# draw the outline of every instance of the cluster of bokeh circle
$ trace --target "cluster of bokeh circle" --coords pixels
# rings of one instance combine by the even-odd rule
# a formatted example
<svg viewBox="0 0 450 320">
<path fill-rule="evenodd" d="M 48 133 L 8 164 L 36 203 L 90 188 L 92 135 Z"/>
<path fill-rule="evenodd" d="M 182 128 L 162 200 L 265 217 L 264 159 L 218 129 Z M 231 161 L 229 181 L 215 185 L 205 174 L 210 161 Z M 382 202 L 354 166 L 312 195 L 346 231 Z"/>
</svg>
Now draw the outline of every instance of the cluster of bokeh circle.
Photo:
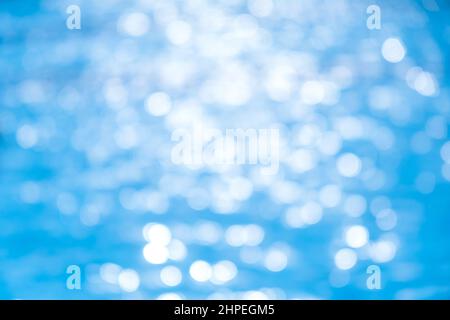
<svg viewBox="0 0 450 320">
<path fill-rule="evenodd" d="M 410 283 L 420 276 L 421 263 L 405 242 L 416 235 L 424 209 L 416 195 L 431 194 L 437 185 L 450 180 L 450 143 L 447 138 L 449 104 L 442 45 L 426 31 L 427 12 L 434 10 L 409 1 L 380 3 L 383 17 L 381 30 L 366 29 L 366 4 L 349 1 L 289 1 L 255 0 L 207 1 L 200 0 L 178 1 L 139 0 L 125 3 L 110 1 L 79 1 L 83 29 L 57 32 L 45 27 L 23 31 L 24 47 L 21 53 L 21 73 L 12 84 L 4 84 L 2 127 L 4 137 L 14 139 L 7 149 L 33 154 L 29 159 L 42 159 L 51 174 L 23 177 L 17 182 L 20 201 L 32 207 L 44 203 L 46 210 L 56 210 L 63 227 L 54 226 L 51 232 L 62 232 L 78 239 L 104 239 L 109 245 L 93 240 L 85 250 L 90 260 L 79 262 L 87 267 L 86 295 L 171 299 L 182 298 L 333 298 L 358 294 L 371 297 L 365 281 L 367 265 L 382 266 L 384 283 Z M 280 166 L 277 175 L 262 175 L 257 166 L 248 165 L 223 167 L 208 165 L 190 168 L 171 163 L 172 131 L 200 124 L 214 128 L 278 128 L 280 132 Z M 41 1 L 41 9 L 33 16 L 36 21 L 47 22 L 45 14 L 61 14 L 68 2 Z M 395 291 L 388 297 L 409 297 L 415 290 Z M 427 50 L 416 49 L 418 40 L 427 43 Z M 404 168 L 406 159 L 415 159 L 410 168 Z M 97 246 L 102 247 L 102 258 L 95 254 Z M 415 17 L 416 26 L 409 23 L 407 16 Z M 8 75 L 8 69 L 3 61 L 0 66 Z M 37 41 L 43 34 L 46 45 Z M 28 111 L 17 111 L 17 104 Z M 398 9 L 408 14 L 399 16 Z"/>
</svg>

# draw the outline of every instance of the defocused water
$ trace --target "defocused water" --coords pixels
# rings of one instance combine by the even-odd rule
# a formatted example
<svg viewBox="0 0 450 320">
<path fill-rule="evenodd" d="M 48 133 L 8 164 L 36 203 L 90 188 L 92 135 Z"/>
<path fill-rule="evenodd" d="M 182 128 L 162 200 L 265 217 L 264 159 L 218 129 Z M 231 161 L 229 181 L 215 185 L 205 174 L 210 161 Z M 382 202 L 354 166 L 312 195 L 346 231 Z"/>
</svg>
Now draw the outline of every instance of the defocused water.
<svg viewBox="0 0 450 320">
<path fill-rule="evenodd" d="M 158 298 L 383 299 L 413 299 L 450 298 L 450 144 L 448 132 L 450 117 L 450 6 L 447 1 L 253 0 L 206 1 L 126 0 L 69 0 L 23 1 L 0 1 L 0 299 L 154 299 Z M 263 176 L 253 165 L 220 168 L 216 166 L 184 167 L 171 162 L 172 131 L 194 124 L 218 128 L 279 128 L 281 136 L 280 168 L 276 176 Z M 66 267 L 77 264 L 82 270 L 82 290 L 66 289 Z M 66 29 L 66 8 L 73 3 L 81 8 L 81 30 Z M 368 290 L 366 268 L 372 264 L 381 267 L 382 289 Z M 379 31 L 366 28 L 368 5 L 380 5 L 382 26 Z"/>
</svg>

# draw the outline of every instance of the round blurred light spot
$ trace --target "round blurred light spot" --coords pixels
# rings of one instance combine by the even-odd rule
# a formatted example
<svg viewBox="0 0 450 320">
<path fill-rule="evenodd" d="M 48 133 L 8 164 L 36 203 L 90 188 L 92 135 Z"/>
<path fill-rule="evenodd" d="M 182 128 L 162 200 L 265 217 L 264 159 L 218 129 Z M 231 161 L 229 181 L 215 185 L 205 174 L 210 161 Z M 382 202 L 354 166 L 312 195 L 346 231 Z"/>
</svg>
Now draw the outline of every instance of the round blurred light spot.
<svg viewBox="0 0 450 320">
<path fill-rule="evenodd" d="M 302 227 L 306 224 L 303 220 L 300 207 L 294 206 L 296 207 L 289 207 L 286 212 L 285 215 L 285 221 L 288 226 L 294 228 L 300 228 Z"/>
<path fill-rule="evenodd" d="M 363 226 L 357 225 L 348 228 L 345 234 L 345 238 L 348 245 L 353 248 L 358 248 L 362 247 L 367 244 L 369 236 L 368 230 Z"/>
<path fill-rule="evenodd" d="M 300 210 L 300 212 L 301 218 L 304 223 L 312 225 L 318 223 L 322 218 L 323 214 L 323 210 L 321 206 L 318 203 L 314 202 L 307 202 Z"/>
<path fill-rule="evenodd" d="M 384 196 L 378 196 L 372 200 L 370 204 L 370 210 L 376 217 L 376 214 L 385 209 L 391 208 L 391 202 L 389 198 Z"/>
<path fill-rule="evenodd" d="M 231 246 L 235 247 L 239 247 L 244 245 L 253 246 L 257 246 L 263 241 L 265 233 L 263 228 L 257 225 L 252 224 L 245 226 L 239 225 L 235 225 L 231 226 L 226 230 L 225 235 L 225 239 L 227 243 Z"/>
<path fill-rule="evenodd" d="M 176 286 L 180 284 L 182 280 L 182 274 L 180 270 L 177 267 L 173 266 L 167 266 L 162 269 L 160 273 L 160 277 L 162 282 L 166 285 L 172 287 Z"/>
<path fill-rule="evenodd" d="M 260 244 L 263 240 L 265 235 L 264 229 L 258 225 L 252 224 L 244 227 L 246 237 L 245 244 L 245 245 L 250 246 L 256 246 Z"/>
<path fill-rule="evenodd" d="M 206 209 L 210 203 L 210 199 L 208 191 L 204 189 L 200 188 L 195 188 L 189 190 L 186 195 L 188 204 L 192 209 L 200 211 Z"/>
<path fill-rule="evenodd" d="M 407 84 L 410 88 L 415 89 L 415 82 L 417 78 L 423 71 L 423 69 L 419 67 L 415 66 L 413 67 L 411 67 L 406 73 L 405 79 Z"/>
<path fill-rule="evenodd" d="M 157 298 L 157 300 L 182 300 L 183 298 L 180 294 L 174 293 L 166 293 L 159 295 Z"/>
<path fill-rule="evenodd" d="M 383 263 L 391 261 L 395 256 L 396 252 L 396 247 L 394 243 L 390 241 L 384 240 L 382 240 L 371 245 L 369 251 L 370 255 L 374 262 Z"/>
<path fill-rule="evenodd" d="M 367 208 L 367 202 L 366 200 L 363 196 L 359 195 L 351 195 L 346 198 L 344 205 L 344 210 L 349 216 L 354 217 L 359 217 L 364 214 Z"/>
<path fill-rule="evenodd" d="M 167 36 L 170 42 L 176 45 L 182 45 L 186 43 L 190 40 L 192 31 L 191 26 L 186 22 L 180 20 L 177 20 L 170 22 L 167 28 L 166 33 Z"/>
<path fill-rule="evenodd" d="M 294 202 L 299 199 L 302 191 L 298 183 L 282 180 L 283 181 L 278 181 L 272 184 L 270 188 L 270 194 L 273 199 L 277 202 L 289 204 Z"/>
<path fill-rule="evenodd" d="M 369 103 L 372 108 L 380 110 L 387 110 L 397 103 L 395 92 L 393 89 L 387 86 L 375 86 L 370 90 L 369 95 Z"/>
<path fill-rule="evenodd" d="M 336 127 L 337 131 L 344 140 L 348 140 L 357 139 L 363 137 L 365 134 L 364 126 L 361 119 L 357 117 L 348 116 L 344 116 L 336 119 Z"/>
<path fill-rule="evenodd" d="M 143 255 L 146 260 L 150 263 L 153 264 L 161 264 L 165 263 L 168 259 L 169 257 L 169 253 L 168 248 L 164 246 L 159 244 L 149 243 L 144 247 L 143 251 Z"/>
<path fill-rule="evenodd" d="M 384 231 L 388 231 L 392 229 L 396 226 L 397 222 L 397 216 L 395 212 L 391 209 L 385 209 L 383 210 L 382 210 L 376 214 L 376 222 L 379 229 Z"/>
<path fill-rule="evenodd" d="M 38 135 L 37 131 L 33 126 L 29 125 L 23 125 L 17 130 L 16 137 L 17 142 L 22 148 L 27 149 L 32 147 L 35 146 L 38 140 Z"/>
<path fill-rule="evenodd" d="M 401 61 L 402 61 L 406 54 L 406 51 L 400 40 L 396 38 L 387 38 L 389 39 L 385 40 L 382 46 L 382 54 L 385 60 L 391 63 L 397 63 Z"/>
<path fill-rule="evenodd" d="M 168 208 L 169 204 L 169 202 L 167 194 L 157 191 L 151 191 L 149 192 L 145 192 L 142 196 L 143 201 L 144 205 L 144 208 L 149 211 L 158 214 L 162 214 L 166 212 Z"/>
<path fill-rule="evenodd" d="M 80 221 L 87 226 L 93 226 L 98 224 L 100 220 L 101 214 L 100 208 L 96 205 L 90 204 L 91 205 L 86 205 L 81 209 L 80 216 Z"/>
<path fill-rule="evenodd" d="M 138 145 L 139 141 L 139 136 L 137 130 L 136 132 L 136 128 L 130 125 L 127 125 L 122 127 L 118 129 L 114 136 L 117 146 L 122 149 L 130 149 Z"/>
<path fill-rule="evenodd" d="M 325 96 L 325 91 L 324 87 L 321 82 L 317 81 L 307 81 L 302 85 L 300 94 L 301 96 L 302 101 L 306 104 L 310 105 L 314 105 L 318 104 L 322 102 Z"/>
<path fill-rule="evenodd" d="M 222 234 L 222 230 L 219 225 L 211 222 L 202 222 L 197 225 L 195 231 L 196 237 L 200 242 L 208 244 L 213 244 L 218 242 Z"/>
<path fill-rule="evenodd" d="M 450 181 L 450 164 L 445 163 L 441 168 L 441 173 L 444 179 L 447 179 L 445 180 Z"/>
<path fill-rule="evenodd" d="M 146 109 L 148 113 L 154 116 L 163 116 L 169 113 L 171 109 L 172 106 L 170 96 L 163 92 L 155 92 L 148 97 L 145 103 Z"/>
<path fill-rule="evenodd" d="M 300 127 L 295 133 L 295 142 L 298 142 L 300 145 L 305 146 L 310 146 L 319 138 L 321 134 L 321 130 L 317 125 L 311 124 L 305 124 Z M 308 151 L 308 149 L 299 149 L 301 150 Z"/>
<path fill-rule="evenodd" d="M 70 193 L 67 193 L 63 192 L 58 195 L 57 198 L 56 202 L 58 209 L 62 214 L 69 215 L 73 214 L 77 212 L 78 205 L 75 196 Z"/>
<path fill-rule="evenodd" d="M 342 194 L 341 193 L 341 189 L 336 185 L 327 185 L 320 189 L 319 196 L 320 201 L 324 207 L 330 208 L 335 207 L 340 203 Z"/>
<path fill-rule="evenodd" d="M 238 178 L 233 178 L 230 182 L 230 193 L 233 198 L 239 201 L 243 201 L 248 199 L 252 194 L 253 190 L 253 186 L 252 182 L 248 179 L 241 177 L 236 177 Z"/>
<path fill-rule="evenodd" d="M 331 106 L 336 105 L 339 101 L 341 95 L 340 88 L 336 83 L 328 81 L 324 81 L 326 82 L 322 82 L 322 84 L 324 88 L 325 95 L 323 100 L 322 101 L 323 105 Z"/>
<path fill-rule="evenodd" d="M 429 194 L 433 192 L 435 188 L 436 183 L 436 179 L 434 174 L 430 172 L 423 172 L 416 178 L 415 185 L 418 191 L 424 194 Z"/>
<path fill-rule="evenodd" d="M 189 272 L 191 277 L 196 281 L 201 282 L 205 282 L 209 280 L 211 278 L 212 274 L 212 269 L 210 265 L 210 264 L 205 261 L 201 260 L 198 260 L 193 263 L 190 267 L 190 268 Z"/>
<path fill-rule="evenodd" d="M 334 67 L 333 67 L 330 75 L 332 80 L 337 83 L 340 87 L 345 88 L 349 87 L 353 82 L 353 74 L 351 69 L 344 65 L 338 65 Z"/>
<path fill-rule="evenodd" d="M 448 164 L 450 164 L 450 141 L 447 141 L 441 148 L 440 153 L 442 160 Z"/>
<path fill-rule="evenodd" d="M 424 96 L 432 96 L 436 94 L 437 90 L 437 83 L 435 78 L 431 73 L 427 72 L 420 72 L 418 76 L 416 78 L 414 82 L 414 89 L 420 94 Z"/>
<path fill-rule="evenodd" d="M 368 171 L 364 177 L 364 183 L 368 190 L 375 191 L 375 190 L 379 190 L 385 186 L 387 178 L 385 172 L 381 170 L 375 169 L 371 169 L 373 170 Z"/>
<path fill-rule="evenodd" d="M 426 134 L 430 137 L 434 139 L 442 139 L 446 137 L 447 133 L 447 120 L 442 116 L 433 116 L 427 121 L 426 126 Z"/>
<path fill-rule="evenodd" d="M 338 251 L 335 256 L 335 264 L 338 268 L 342 270 L 346 270 L 350 269 L 354 267 L 357 261 L 357 256 L 355 252 L 351 249 L 345 248 Z"/>
<path fill-rule="evenodd" d="M 325 155 L 331 156 L 337 154 L 341 148 L 342 144 L 342 140 L 340 135 L 334 131 L 330 131 L 323 134 L 321 138 L 317 141 L 317 146 L 320 152 Z"/>
<path fill-rule="evenodd" d="M 224 260 L 219 262 L 213 266 L 213 272 L 211 280 L 214 284 L 223 284 L 230 281 L 236 277 L 238 271 L 237 268 L 233 262 Z"/>
<path fill-rule="evenodd" d="M 393 133 L 389 128 L 383 127 L 378 127 L 377 129 L 372 132 L 371 138 L 374 144 L 379 150 L 386 151 L 392 148 L 395 142 L 395 137 Z"/>
<path fill-rule="evenodd" d="M 300 173 L 308 171 L 312 169 L 316 166 L 316 161 L 314 155 L 310 150 L 304 149 L 300 149 L 294 152 L 293 152 L 289 158 L 289 163 L 292 168 L 295 172 Z"/>
<path fill-rule="evenodd" d="M 130 13 L 122 15 L 119 19 L 118 24 L 118 30 L 122 33 L 127 34 L 134 37 L 138 37 L 142 36 L 148 32 L 150 26 L 150 22 L 148 18 L 145 14 L 138 12 Z"/>
<path fill-rule="evenodd" d="M 247 291 L 243 294 L 242 299 L 245 300 L 268 300 L 269 298 L 264 292 L 260 291 L 253 290 L 251 291 Z"/>
<path fill-rule="evenodd" d="M 187 252 L 186 247 L 183 242 L 177 239 L 173 239 L 170 243 L 168 247 L 169 253 L 169 258 L 172 260 L 178 261 L 183 260 L 186 256 Z"/>
<path fill-rule="evenodd" d="M 295 69 L 291 66 L 283 62 L 280 63 L 274 63 L 269 70 L 265 83 L 265 87 L 270 98 L 275 101 L 280 102 L 288 101 L 292 93 L 293 83 L 295 75 Z"/>
<path fill-rule="evenodd" d="M 126 269 L 122 271 L 121 271 L 118 277 L 118 283 L 120 287 L 123 291 L 129 292 L 133 292 L 137 290 L 138 289 L 140 284 L 140 280 L 139 276 L 136 271 L 135 271 L 131 269 Z"/>
<path fill-rule="evenodd" d="M 225 233 L 225 237 L 226 241 L 230 246 L 237 247 L 244 245 L 246 241 L 246 233 L 243 226 L 239 225 L 233 225 L 228 228 Z"/>
<path fill-rule="evenodd" d="M 119 275 L 121 273 L 122 269 L 119 265 L 112 263 L 104 263 L 100 268 L 100 277 L 106 282 L 112 284 L 117 284 Z"/>
<path fill-rule="evenodd" d="M 244 105 L 253 96 L 253 85 L 251 71 L 243 63 L 227 63 L 226 66 L 220 68 L 216 73 L 215 79 L 211 80 L 205 91 L 211 92 L 212 96 L 212 100 L 218 103 L 224 107 L 228 107 L 232 108 Z"/>
<path fill-rule="evenodd" d="M 288 258 L 286 254 L 281 250 L 277 249 L 270 249 L 266 255 L 265 254 L 264 262 L 264 266 L 269 270 L 273 272 L 279 272 L 285 269 L 288 263 Z"/>
<path fill-rule="evenodd" d="M 425 71 L 419 67 L 411 67 L 406 74 L 406 81 L 409 87 L 415 90 L 420 94 L 424 96 L 432 96 L 436 94 L 438 90 L 438 84 L 433 74 Z"/>
<path fill-rule="evenodd" d="M 172 237 L 169 228 L 162 224 L 159 224 L 151 223 L 146 225 L 143 229 L 143 235 L 145 240 L 154 244 L 164 246 L 169 244 L 171 240 Z"/>
<path fill-rule="evenodd" d="M 108 79 L 103 87 L 103 94 L 109 107 L 116 109 L 118 108 L 122 108 L 126 105 L 128 97 L 128 93 L 127 89 L 119 79 L 115 78 Z"/>
<path fill-rule="evenodd" d="M 355 155 L 351 153 L 347 153 L 340 156 L 337 161 L 337 168 L 340 174 L 345 177 L 354 177 L 358 175 L 360 173 L 361 169 L 361 160 Z"/>
</svg>

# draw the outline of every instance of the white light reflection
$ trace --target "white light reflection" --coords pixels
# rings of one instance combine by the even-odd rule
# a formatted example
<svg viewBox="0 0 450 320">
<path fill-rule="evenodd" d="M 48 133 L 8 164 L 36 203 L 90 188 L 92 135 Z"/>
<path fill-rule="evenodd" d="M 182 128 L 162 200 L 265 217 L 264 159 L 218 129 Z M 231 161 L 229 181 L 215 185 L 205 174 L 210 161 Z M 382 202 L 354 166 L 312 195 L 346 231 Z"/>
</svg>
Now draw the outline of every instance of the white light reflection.
<svg viewBox="0 0 450 320">
<path fill-rule="evenodd" d="M 351 249 L 349 249 L 345 248 L 338 251 L 335 256 L 334 260 L 337 267 L 342 270 L 348 270 L 354 267 L 357 262 L 357 256 L 355 252 Z"/>
</svg>

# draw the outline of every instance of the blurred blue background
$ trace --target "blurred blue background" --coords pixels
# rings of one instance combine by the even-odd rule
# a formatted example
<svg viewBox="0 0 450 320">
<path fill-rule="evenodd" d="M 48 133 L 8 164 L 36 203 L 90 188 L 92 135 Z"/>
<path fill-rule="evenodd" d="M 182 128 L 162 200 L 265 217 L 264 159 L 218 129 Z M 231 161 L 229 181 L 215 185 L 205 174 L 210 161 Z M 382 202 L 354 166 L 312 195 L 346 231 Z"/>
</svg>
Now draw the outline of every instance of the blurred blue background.
<svg viewBox="0 0 450 320">
<path fill-rule="evenodd" d="M 288 0 L 168 1 L 164 0 L 24 1 L 1 0 L 0 9 L 0 299 L 416 299 L 450 299 L 450 144 L 448 134 L 450 115 L 450 3 L 437 0 L 410 1 Z M 279 128 L 281 136 L 280 170 L 273 176 L 261 176 L 253 165 L 224 168 L 209 166 L 190 168 L 173 164 L 170 157 L 173 130 L 194 124 L 220 128 Z M 81 10 L 81 30 L 66 28 L 66 7 L 77 4 Z M 77 264 L 81 270 L 81 290 L 68 290 L 66 268 Z M 381 29 L 367 29 L 367 6 L 374 4 L 381 8 Z M 381 267 L 381 289 L 371 291 L 366 284 L 370 264 Z"/>
</svg>

